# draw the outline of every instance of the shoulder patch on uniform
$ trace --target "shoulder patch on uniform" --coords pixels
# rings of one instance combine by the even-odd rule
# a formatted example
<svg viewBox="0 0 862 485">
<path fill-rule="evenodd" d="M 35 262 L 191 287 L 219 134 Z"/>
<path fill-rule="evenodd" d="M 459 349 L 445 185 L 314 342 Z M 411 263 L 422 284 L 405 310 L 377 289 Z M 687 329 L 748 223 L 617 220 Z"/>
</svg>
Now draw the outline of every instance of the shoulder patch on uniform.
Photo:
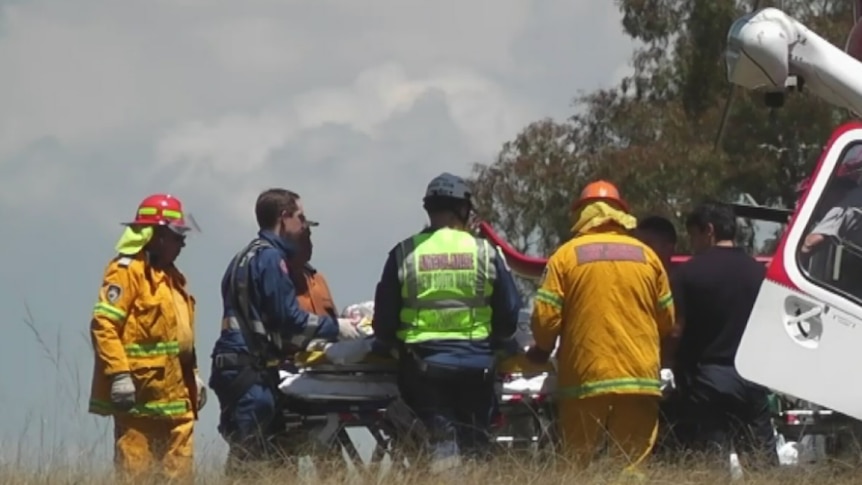
<svg viewBox="0 0 862 485">
<path fill-rule="evenodd" d="M 121 257 L 117 260 L 117 262 L 118 266 L 122 267 L 126 267 L 130 266 L 130 265 L 133 260 L 132 258 L 125 256 Z"/>
<path fill-rule="evenodd" d="M 279 266 L 283 274 L 289 274 L 288 266 L 287 265 L 284 259 L 281 259 L 279 262 Z"/>
<path fill-rule="evenodd" d="M 106 298 L 109 302 L 113 304 L 119 299 L 122 294 L 122 290 L 119 285 L 114 284 L 110 284 L 106 289 L 105 294 Z"/>
</svg>

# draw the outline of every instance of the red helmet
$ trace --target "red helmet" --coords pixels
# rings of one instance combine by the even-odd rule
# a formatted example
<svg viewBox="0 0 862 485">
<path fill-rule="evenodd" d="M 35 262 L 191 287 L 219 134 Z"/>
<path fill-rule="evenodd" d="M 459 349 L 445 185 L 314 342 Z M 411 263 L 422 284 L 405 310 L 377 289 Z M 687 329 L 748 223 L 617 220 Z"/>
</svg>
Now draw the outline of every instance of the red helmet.
<svg viewBox="0 0 862 485">
<path fill-rule="evenodd" d="M 147 197 L 139 204 L 135 219 L 131 222 L 123 223 L 127 225 L 165 225 L 176 232 L 183 233 L 191 229 L 186 224 L 181 201 L 173 196 L 168 194 L 155 194 Z"/>
</svg>

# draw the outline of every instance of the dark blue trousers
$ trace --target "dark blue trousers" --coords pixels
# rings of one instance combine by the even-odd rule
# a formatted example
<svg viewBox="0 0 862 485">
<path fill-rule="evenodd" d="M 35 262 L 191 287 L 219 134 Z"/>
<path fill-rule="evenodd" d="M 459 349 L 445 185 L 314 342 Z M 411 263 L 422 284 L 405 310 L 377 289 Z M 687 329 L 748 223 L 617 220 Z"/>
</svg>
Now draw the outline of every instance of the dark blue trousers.
<svg viewBox="0 0 862 485">
<path fill-rule="evenodd" d="M 409 356 L 403 360 L 399 377 L 399 385 L 402 398 L 424 424 L 429 433 L 432 460 L 443 460 L 454 457 L 487 458 L 490 452 L 491 442 L 490 429 L 492 416 L 496 408 L 493 374 L 470 368 L 443 367 L 431 364 L 427 370 L 422 370 L 414 359 Z"/>
</svg>

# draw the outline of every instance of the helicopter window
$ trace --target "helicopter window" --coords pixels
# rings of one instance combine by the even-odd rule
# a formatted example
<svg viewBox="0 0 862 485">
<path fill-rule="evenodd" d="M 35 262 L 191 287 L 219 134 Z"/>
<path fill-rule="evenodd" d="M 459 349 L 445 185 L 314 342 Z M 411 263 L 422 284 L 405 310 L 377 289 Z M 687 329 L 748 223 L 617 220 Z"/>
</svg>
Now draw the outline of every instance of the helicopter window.
<svg viewBox="0 0 862 485">
<path fill-rule="evenodd" d="M 859 182 L 862 177 L 862 143 L 855 143 L 845 148 L 809 220 L 797 249 L 797 262 L 804 275 L 815 283 L 841 295 L 862 303 L 862 187 Z"/>
</svg>

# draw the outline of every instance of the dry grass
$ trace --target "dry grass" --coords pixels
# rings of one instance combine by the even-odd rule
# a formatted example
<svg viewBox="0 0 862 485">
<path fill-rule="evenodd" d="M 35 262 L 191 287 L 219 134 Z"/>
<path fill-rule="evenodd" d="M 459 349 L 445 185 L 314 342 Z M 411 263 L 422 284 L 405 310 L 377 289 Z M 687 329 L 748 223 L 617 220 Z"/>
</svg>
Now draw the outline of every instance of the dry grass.
<svg viewBox="0 0 862 485">
<path fill-rule="evenodd" d="M 643 479 L 628 479 L 601 469 L 580 472 L 568 471 L 564 467 L 532 466 L 528 463 L 518 463 L 511 460 L 504 460 L 490 465 L 467 466 L 460 470 L 455 477 L 437 477 L 415 471 L 396 474 L 383 474 L 375 478 L 365 478 L 352 471 L 330 473 L 328 477 L 320 479 L 309 477 L 296 481 L 296 475 L 278 470 L 260 473 L 249 480 L 229 480 L 216 471 L 198 470 L 197 483 L 222 484 L 234 483 L 277 484 L 304 483 L 319 485 L 347 483 L 433 485 L 456 482 L 483 484 L 516 484 L 520 485 L 573 483 L 584 484 L 603 484 L 626 483 L 687 485 L 725 484 L 731 482 L 726 470 L 717 470 L 705 464 L 683 467 L 664 466 L 647 469 Z M 94 485 L 119 483 L 108 473 L 94 473 L 81 466 L 75 467 L 51 469 L 35 472 L 22 469 L 0 469 L 0 483 L 14 485 L 55 484 L 83 484 Z M 848 471 L 841 472 L 833 468 L 806 468 L 787 467 L 766 472 L 747 473 L 744 478 L 745 485 L 778 484 L 786 485 L 824 483 L 839 485 L 861 483 L 858 474 Z M 153 484 L 165 482 L 158 479 L 145 481 Z"/>
<path fill-rule="evenodd" d="M 560 459 L 549 460 L 522 453 L 504 453 L 491 463 L 464 466 L 452 476 L 434 476 L 417 469 L 388 470 L 388 466 L 376 474 L 363 473 L 342 462 L 317 467 L 327 472 L 321 476 L 304 467 L 300 476 L 285 469 L 258 469 L 253 477 L 243 480 L 225 478 L 221 463 L 197 467 L 196 482 L 215 485 L 230 484 L 284 484 L 305 483 L 317 485 L 340 484 L 402 484 L 417 485 L 460 484 L 516 484 L 520 485 L 573 483 L 582 484 L 609 484 L 622 483 L 692 485 L 726 484 L 731 481 L 726 461 L 700 459 L 684 464 L 652 463 L 643 469 L 644 478 L 634 481 L 621 477 L 610 464 L 597 463 L 587 471 L 577 471 Z M 120 483 L 110 471 L 111 463 L 88 456 L 73 460 L 53 458 L 64 454 L 65 446 L 40 446 L 41 451 L 29 452 L 19 443 L 17 459 L 0 463 L 0 485 L 71 484 L 104 485 Z M 861 484 L 859 464 L 834 461 L 827 464 L 774 468 L 762 471 L 745 471 L 744 481 L 746 485 L 780 484 L 784 485 L 828 483 L 838 485 Z M 63 351 L 59 327 L 55 339 L 46 338 L 25 302 L 24 323 L 34 336 L 35 343 L 55 374 L 59 401 L 79 404 L 83 402 L 82 390 L 85 386 L 76 366 Z M 159 484 L 166 483 L 162 478 L 135 482 Z M 82 333 L 81 338 L 89 344 L 87 336 Z M 206 451 L 198 448 L 197 453 L 203 455 Z M 40 437 L 40 441 L 55 441 Z"/>
</svg>

